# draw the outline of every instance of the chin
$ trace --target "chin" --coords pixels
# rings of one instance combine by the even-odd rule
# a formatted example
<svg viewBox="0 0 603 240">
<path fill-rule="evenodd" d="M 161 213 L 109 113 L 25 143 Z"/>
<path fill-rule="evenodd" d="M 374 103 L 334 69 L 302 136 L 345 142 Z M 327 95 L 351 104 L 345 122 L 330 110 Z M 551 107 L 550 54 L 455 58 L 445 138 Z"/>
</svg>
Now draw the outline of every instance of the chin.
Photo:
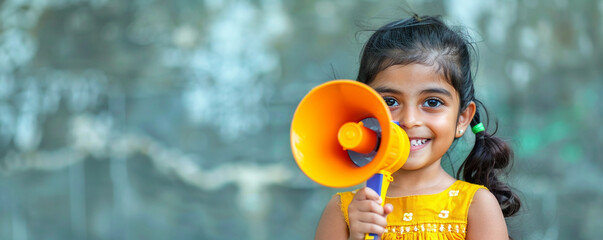
<svg viewBox="0 0 603 240">
<path fill-rule="evenodd" d="M 435 160 L 423 159 L 415 159 L 409 158 L 405 164 L 401 167 L 401 170 L 412 171 L 423 169 L 428 167 L 434 164 L 439 164 L 439 161 Z"/>
<path fill-rule="evenodd" d="M 423 164 L 419 164 L 410 162 L 406 162 L 401 168 L 401 170 L 412 171 L 421 169 L 424 165 Z"/>
</svg>

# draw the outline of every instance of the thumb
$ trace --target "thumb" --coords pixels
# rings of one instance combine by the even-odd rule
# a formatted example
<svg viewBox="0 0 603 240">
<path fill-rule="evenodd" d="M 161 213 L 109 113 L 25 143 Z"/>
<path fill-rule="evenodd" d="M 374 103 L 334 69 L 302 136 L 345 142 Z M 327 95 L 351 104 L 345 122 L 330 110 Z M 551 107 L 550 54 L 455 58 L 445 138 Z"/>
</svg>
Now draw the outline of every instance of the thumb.
<svg viewBox="0 0 603 240">
<path fill-rule="evenodd" d="M 394 208 L 392 204 L 388 203 L 384 205 L 384 216 L 386 216 L 392 212 L 393 212 Z"/>
</svg>

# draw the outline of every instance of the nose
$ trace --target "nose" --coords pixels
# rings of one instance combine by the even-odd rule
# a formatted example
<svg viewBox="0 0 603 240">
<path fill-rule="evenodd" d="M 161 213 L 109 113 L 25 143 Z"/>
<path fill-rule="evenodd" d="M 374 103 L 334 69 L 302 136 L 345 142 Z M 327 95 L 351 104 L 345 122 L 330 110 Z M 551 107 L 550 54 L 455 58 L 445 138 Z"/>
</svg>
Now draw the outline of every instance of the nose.
<svg viewBox="0 0 603 240">
<path fill-rule="evenodd" d="M 421 124 L 419 116 L 418 110 L 411 107 L 403 107 L 405 108 L 401 109 L 394 114 L 396 116 L 391 116 L 395 119 L 392 120 L 399 122 L 399 124 L 403 129 L 407 130 L 420 125 Z"/>
</svg>

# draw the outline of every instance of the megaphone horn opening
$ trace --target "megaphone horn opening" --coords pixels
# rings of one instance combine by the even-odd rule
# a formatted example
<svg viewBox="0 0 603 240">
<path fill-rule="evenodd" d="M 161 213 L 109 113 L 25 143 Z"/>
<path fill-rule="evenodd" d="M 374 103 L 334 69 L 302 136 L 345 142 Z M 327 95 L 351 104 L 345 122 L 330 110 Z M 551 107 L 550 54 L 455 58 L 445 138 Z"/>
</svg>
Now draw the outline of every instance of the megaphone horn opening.
<svg viewBox="0 0 603 240">
<path fill-rule="evenodd" d="M 331 187 L 350 187 L 365 181 L 374 174 L 390 165 L 390 153 L 386 150 L 395 143 L 390 143 L 392 123 L 389 111 L 381 96 L 367 85 L 362 83 L 349 80 L 336 80 L 321 85 L 313 89 L 302 99 L 295 112 L 291 126 L 291 145 L 293 154 L 300 169 L 311 179 L 320 184 Z M 361 153 L 368 153 L 368 158 L 364 156 L 364 165 L 356 163 L 353 154 L 366 155 Z M 367 118 L 372 119 L 380 129 L 380 134 L 364 122 Z M 348 131 L 343 126 L 351 122 L 352 130 Z M 350 134 L 352 140 L 349 144 L 346 139 Z M 343 140 L 338 139 L 341 132 Z M 363 121 L 360 126 L 359 121 Z"/>
</svg>

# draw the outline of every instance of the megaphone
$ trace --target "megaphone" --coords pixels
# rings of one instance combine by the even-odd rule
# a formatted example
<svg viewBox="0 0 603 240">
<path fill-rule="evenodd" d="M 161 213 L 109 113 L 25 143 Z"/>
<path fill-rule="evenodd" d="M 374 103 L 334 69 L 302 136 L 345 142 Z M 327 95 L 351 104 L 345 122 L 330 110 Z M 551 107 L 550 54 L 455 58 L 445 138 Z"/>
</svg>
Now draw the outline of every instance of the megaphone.
<svg viewBox="0 0 603 240">
<path fill-rule="evenodd" d="M 302 99 L 295 112 L 291 125 L 290 139 L 293 155 L 299 167 L 310 179 L 324 186 L 339 188 L 354 186 L 366 181 L 366 185 L 377 192 L 384 201 L 389 183 L 393 180 L 391 174 L 401 168 L 407 160 L 410 149 L 410 142 L 406 133 L 392 119 L 389 109 L 380 95 L 374 90 L 365 84 L 350 80 L 334 80 L 320 85 L 314 88 Z M 379 239 L 378 235 L 367 235 L 365 239 Z"/>
</svg>

